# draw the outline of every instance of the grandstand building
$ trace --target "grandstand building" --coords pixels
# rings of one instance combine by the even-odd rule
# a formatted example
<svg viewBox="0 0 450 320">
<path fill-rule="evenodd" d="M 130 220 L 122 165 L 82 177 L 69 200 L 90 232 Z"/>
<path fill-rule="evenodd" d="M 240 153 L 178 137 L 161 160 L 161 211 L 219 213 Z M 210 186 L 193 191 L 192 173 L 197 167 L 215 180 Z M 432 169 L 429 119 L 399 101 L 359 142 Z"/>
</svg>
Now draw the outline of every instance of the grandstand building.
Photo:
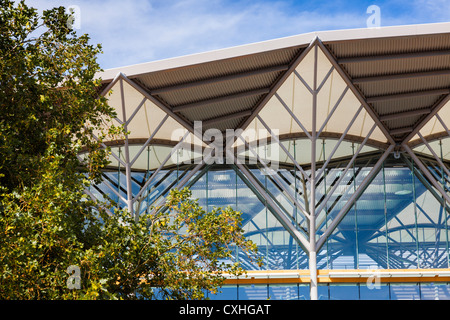
<svg viewBox="0 0 450 320">
<path fill-rule="evenodd" d="M 235 257 L 248 271 L 247 277 L 227 278 L 221 293 L 210 299 L 450 299 L 449 213 L 450 209 L 450 23 L 317 32 L 176 58 L 106 70 L 99 75 L 103 81 L 101 90 L 118 113 L 116 121 L 129 131 L 124 140 L 106 142 L 112 147 L 111 164 L 104 174 L 104 182 L 89 189 L 91 196 L 102 199 L 106 193 L 137 218 L 152 206 L 163 203 L 169 189 L 189 187 L 204 208 L 230 206 L 242 212 L 245 235 L 256 243 L 264 263 L 261 268 L 236 250 Z"/>
</svg>

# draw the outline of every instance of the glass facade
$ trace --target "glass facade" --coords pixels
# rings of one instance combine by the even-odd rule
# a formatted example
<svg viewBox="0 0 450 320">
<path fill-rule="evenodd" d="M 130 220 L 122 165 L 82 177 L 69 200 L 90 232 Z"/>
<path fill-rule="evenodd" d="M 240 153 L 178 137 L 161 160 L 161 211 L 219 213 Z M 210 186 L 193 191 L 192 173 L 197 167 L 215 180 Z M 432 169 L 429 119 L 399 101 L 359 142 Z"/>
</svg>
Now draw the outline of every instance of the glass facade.
<svg viewBox="0 0 450 320">
<path fill-rule="evenodd" d="M 352 284 L 321 284 L 318 288 L 318 294 L 319 300 L 450 300 L 450 283 L 391 283 L 381 284 L 375 288 L 369 289 L 365 283 L 356 283 Z M 268 285 L 247 285 L 243 286 L 239 285 L 222 287 L 222 293 L 215 295 L 208 294 L 208 298 L 212 300 L 216 299 L 227 300 L 275 300 L 279 299 L 286 300 L 309 300 L 309 286 L 304 284 L 280 285 L 266 284 Z"/>
<path fill-rule="evenodd" d="M 351 269 L 428 269 L 449 268 L 449 214 L 448 206 L 408 156 L 397 157 L 389 156 L 362 194 L 327 239 L 317 254 L 317 268 L 330 270 Z M 284 227 L 264 198 L 235 165 L 223 164 L 214 164 L 205 167 L 194 175 L 187 185 L 204 208 L 231 206 L 242 213 L 245 236 L 257 244 L 259 256 L 263 258 L 263 266 L 258 266 L 237 250 L 234 258 L 242 263 L 247 270 L 305 270 L 309 268 L 308 256 L 302 247 Z M 349 162 L 349 156 L 332 159 L 317 181 L 315 190 L 317 213 L 317 238 L 321 235 L 332 222 L 380 157 L 380 153 L 374 149 L 359 155 L 348 171 L 343 170 Z M 134 205 L 135 212 L 145 212 L 154 202 L 162 197 L 196 166 L 182 162 L 175 162 L 161 169 L 151 164 L 166 155 L 170 147 L 150 146 L 139 157 L 140 168 L 132 168 L 131 180 L 133 197 L 140 196 Z M 251 174 L 270 197 L 283 211 L 300 232 L 307 236 L 308 228 L 307 222 L 294 203 L 296 201 L 306 207 L 310 196 L 304 177 L 293 163 L 281 163 L 276 176 L 266 175 L 263 167 L 256 165 L 246 165 Z M 319 284 L 318 299 L 449 299 L 449 287 L 447 283 L 383 283 L 374 291 L 364 283 L 342 284 Z M 214 299 L 309 299 L 309 285 L 295 284 L 285 285 L 268 285 L 224 286 L 221 294 L 208 297 Z M 116 161 L 104 174 L 104 182 L 91 188 L 91 192 L 102 200 L 106 195 L 119 206 L 126 207 L 126 180 L 125 169 Z M 434 160 L 424 155 L 420 158 L 448 191 L 448 179 Z M 121 147 L 115 147 L 113 151 L 122 158 Z M 356 146 L 349 142 L 350 153 Z M 302 165 L 309 174 L 307 165 Z M 149 180 L 154 172 L 154 178 Z"/>
</svg>

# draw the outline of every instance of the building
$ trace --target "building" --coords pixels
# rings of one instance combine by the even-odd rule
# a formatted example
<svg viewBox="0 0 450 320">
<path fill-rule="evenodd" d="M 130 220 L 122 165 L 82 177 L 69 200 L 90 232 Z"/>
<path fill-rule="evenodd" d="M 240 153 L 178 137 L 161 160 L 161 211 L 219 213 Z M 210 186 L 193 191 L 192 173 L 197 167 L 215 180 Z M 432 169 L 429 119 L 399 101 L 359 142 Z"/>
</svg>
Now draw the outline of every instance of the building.
<svg viewBox="0 0 450 320">
<path fill-rule="evenodd" d="M 110 169 L 104 172 L 104 182 L 88 191 L 92 196 L 101 198 L 106 193 L 137 217 L 152 204 L 161 204 L 170 188 L 189 186 L 204 208 L 230 205 L 243 213 L 246 236 L 258 244 L 264 265 L 261 269 L 236 251 L 236 256 L 249 271 L 247 278 L 228 278 L 221 295 L 210 298 L 246 299 L 450 299 L 449 219 L 450 105 L 450 23 L 435 24 L 309 33 L 291 37 L 165 60 L 107 70 L 99 75 L 103 80 L 102 93 L 117 110 L 117 123 L 124 124 L 129 133 L 124 141 L 108 141 L 113 150 Z"/>
</svg>

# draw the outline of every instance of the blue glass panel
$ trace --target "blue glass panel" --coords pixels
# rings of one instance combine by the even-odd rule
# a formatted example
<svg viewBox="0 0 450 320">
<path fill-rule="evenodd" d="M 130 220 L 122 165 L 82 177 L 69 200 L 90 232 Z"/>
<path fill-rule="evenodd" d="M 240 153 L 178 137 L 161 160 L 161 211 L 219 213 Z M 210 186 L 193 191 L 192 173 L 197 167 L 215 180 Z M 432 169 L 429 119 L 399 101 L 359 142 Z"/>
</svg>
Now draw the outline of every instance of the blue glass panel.
<svg viewBox="0 0 450 320">
<path fill-rule="evenodd" d="M 207 194 L 208 210 L 211 211 L 215 207 L 219 207 L 224 208 L 230 206 L 236 210 L 236 173 L 232 170 L 209 170 L 207 173 Z"/>
<path fill-rule="evenodd" d="M 322 249 L 323 251 L 318 255 L 319 260 L 318 269 L 328 268 L 333 269 L 353 269 L 357 267 L 358 242 L 357 235 L 357 211 L 354 206 L 347 213 L 333 232 Z M 355 173 L 351 168 L 345 175 L 337 188 L 328 201 L 325 209 L 327 213 L 326 217 L 320 220 L 318 226 L 318 233 L 321 234 L 336 217 L 342 208 L 346 203 L 354 191 L 354 176 L 357 176 L 358 168 L 355 168 Z M 329 189 L 333 188 L 343 173 L 341 168 L 328 170 L 326 178 L 326 184 Z"/>
<path fill-rule="evenodd" d="M 298 296 L 299 300 L 309 300 L 310 298 L 310 288 L 309 284 L 299 284 L 298 287 Z"/>
<path fill-rule="evenodd" d="M 353 208 L 355 212 L 357 263 L 357 268 L 362 269 L 386 268 L 387 254 L 386 240 L 385 229 L 385 205 L 384 188 L 383 169 L 376 176 L 360 197 Z M 370 168 L 362 168 L 356 178 L 356 185 L 360 185 L 364 177 L 368 175 Z"/>
<path fill-rule="evenodd" d="M 198 204 L 205 209 L 207 208 L 207 200 L 206 179 L 206 175 L 201 176 L 194 185 L 192 185 L 190 189 L 192 193 L 192 197 L 195 199 L 198 199 Z"/>
<path fill-rule="evenodd" d="M 227 285 L 220 288 L 218 293 L 216 294 L 208 293 L 207 297 L 211 300 L 237 300 L 237 286 L 235 286 Z"/>
<path fill-rule="evenodd" d="M 252 257 L 255 261 L 257 257 L 263 257 L 264 264 L 263 268 L 266 268 L 267 262 L 267 253 L 268 249 L 267 245 L 268 239 L 267 235 L 268 231 L 267 227 L 267 211 L 264 204 L 260 201 L 251 189 L 238 177 L 237 182 L 237 210 L 242 213 L 242 225 L 245 237 L 255 243 L 258 247 L 258 256 Z M 246 254 L 239 253 L 239 258 L 241 262 L 247 270 L 258 270 L 262 268 L 253 261 L 250 261 Z"/>
<path fill-rule="evenodd" d="M 267 258 L 268 265 L 269 270 L 278 270 L 297 269 L 300 263 L 299 250 L 301 250 L 298 245 L 284 228 L 280 225 L 275 229 L 274 229 L 268 233 L 268 260 Z M 280 224 L 277 221 L 276 225 Z M 304 259 L 305 254 L 303 254 Z"/>
<path fill-rule="evenodd" d="M 390 286 L 390 294 L 391 300 L 420 300 L 420 288 L 418 283 L 409 283 L 403 284 L 391 283 Z"/>
<path fill-rule="evenodd" d="M 389 259 L 388 264 L 389 268 L 398 269 L 417 268 L 418 264 L 417 252 L 416 213 L 416 209 L 414 203 L 414 198 L 420 195 L 423 191 L 413 187 L 412 180 L 412 172 L 407 168 L 385 168 L 386 185 L 387 211 L 386 215 L 388 239 L 388 253 Z"/>
<path fill-rule="evenodd" d="M 330 296 L 330 300 L 359 300 L 359 288 L 358 284 L 330 284 L 329 286 Z"/>
<path fill-rule="evenodd" d="M 329 263 L 329 268 L 334 269 L 356 269 L 356 235 L 354 227 L 355 227 L 355 219 L 354 210 L 350 210 L 341 222 L 340 226 L 337 227 L 329 238 L 326 246 Z"/>
<path fill-rule="evenodd" d="M 443 211 L 442 202 L 437 200 L 430 191 L 425 191 L 416 199 L 417 215 L 417 231 L 419 258 L 419 268 L 448 268 L 448 263 L 447 237 L 446 230 L 446 224 L 447 214 Z M 416 189 L 421 189 L 425 188 L 420 181 L 416 178 L 415 183 Z"/>
<path fill-rule="evenodd" d="M 429 284 L 423 283 L 420 284 L 421 300 L 450 300 L 450 287 L 448 283 L 431 283 Z"/>
<path fill-rule="evenodd" d="M 390 293 L 389 284 L 376 284 L 368 286 L 366 283 L 361 283 L 360 286 L 360 300 L 390 300 Z"/>
<path fill-rule="evenodd" d="M 152 288 L 152 291 L 154 295 L 153 298 L 155 300 L 162 300 L 163 298 L 162 290 L 158 288 Z"/>
<path fill-rule="evenodd" d="M 317 288 L 318 290 L 318 300 L 328 300 L 330 299 L 329 294 L 329 286 L 326 284 L 319 284 Z"/>
<path fill-rule="evenodd" d="M 328 251 L 329 253 L 328 246 L 328 241 L 326 241 L 324 245 L 318 253 L 316 258 L 317 260 L 317 269 L 330 269 Z M 305 268 L 303 269 L 308 269 L 308 265 L 306 264 Z M 308 263 L 307 261 L 305 262 Z"/>
<path fill-rule="evenodd" d="M 268 299 L 268 286 L 266 285 L 239 285 L 238 288 L 238 300 L 264 300 Z"/>
<path fill-rule="evenodd" d="M 298 286 L 296 285 L 269 285 L 269 288 L 268 299 L 273 300 L 297 300 L 298 298 Z"/>
</svg>

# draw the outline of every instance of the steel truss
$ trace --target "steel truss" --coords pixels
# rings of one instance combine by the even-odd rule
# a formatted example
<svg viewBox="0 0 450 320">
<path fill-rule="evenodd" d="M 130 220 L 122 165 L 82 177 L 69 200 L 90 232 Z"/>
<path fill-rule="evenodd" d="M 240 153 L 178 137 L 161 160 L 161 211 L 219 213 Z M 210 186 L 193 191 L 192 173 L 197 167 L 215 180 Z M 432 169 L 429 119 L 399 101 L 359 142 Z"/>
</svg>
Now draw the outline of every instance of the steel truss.
<svg viewBox="0 0 450 320">
<path fill-rule="evenodd" d="M 395 150 L 403 149 L 410 156 L 429 182 L 445 200 L 449 204 L 450 198 L 445 189 L 411 149 L 405 140 L 399 147 L 375 114 L 370 105 L 358 91 L 344 71 L 328 50 L 319 39 L 315 39 L 291 65 L 282 67 L 286 72 L 272 88 L 243 124 L 240 129 L 245 130 L 255 118 L 271 133 L 272 143 L 277 144 L 293 163 L 294 174 L 288 180 L 278 173 L 268 176 L 291 203 L 301 217 L 301 222 L 287 212 L 280 203 L 258 180 L 232 148 L 232 144 L 239 138 L 243 141 L 247 149 L 254 155 L 261 170 L 266 172 L 269 170 L 266 159 L 262 159 L 256 150 L 240 136 L 231 141 L 226 142 L 224 155 L 233 159 L 232 167 L 244 182 L 268 208 L 283 227 L 301 247 L 308 257 L 311 282 L 311 299 L 317 299 L 317 254 L 340 223 L 381 169 L 386 159 Z M 128 132 L 130 122 L 147 100 L 161 109 L 166 114 L 134 157 L 130 158 L 130 142 L 126 133 L 123 143 L 124 160 L 114 152 L 111 153 L 125 172 L 126 185 L 121 191 L 121 181 L 113 181 L 105 176 L 104 185 L 114 193 L 126 206 L 131 214 L 138 220 L 144 202 L 149 196 L 157 183 L 158 175 L 164 171 L 171 156 L 180 149 L 189 134 L 194 134 L 203 141 L 203 137 L 197 135 L 192 124 L 177 115 L 171 107 L 160 101 L 145 88 L 120 72 L 101 94 L 105 95 L 117 84 L 119 84 L 123 119 L 116 119 Z M 276 98 L 302 130 L 305 136 L 311 143 L 310 169 L 303 168 L 272 131 L 259 113 L 272 97 Z M 352 195 L 334 218 L 319 234 L 317 228 L 327 216 L 329 199 L 340 192 L 336 190 L 346 178 L 355 181 L 355 164 L 376 128 L 380 128 L 386 137 L 388 144 L 359 185 L 354 184 L 354 189 Z M 151 145 L 156 134 L 170 117 L 177 121 L 181 128 L 186 129 L 186 134 L 156 169 L 145 174 L 142 181 L 138 182 L 139 192 L 133 192 L 132 166 L 147 147 Z M 332 151 L 320 165 L 316 156 L 317 143 L 321 141 L 321 134 L 348 92 L 354 93 L 361 105 L 341 135 Z M 369 113 L 374 122 L 367 135 L 354 152 L 347 164 L 330 184 L 326 180 L 333 157 L 361 112 Z M 277 91 L 291 73 L 304 85 L 312 97 L 312 127 L 310 131 L 305 128 L 301 121 L 290 109 Z M 317 122 L 317 96 L 333 71 L 337 71 L 347 85 L 322 124 Z M 212 150 L 196 165 L 186 166 L 178 179 L 167 186 L 159 196 L 153 198 L 152 204 L 156 207 L 164 205 L 168 191 L 172 188 L 180 188 L 192 185 L 208 171 L 208 160 L 214 156 Z M 295 69 L 309 52 L 314 55 L 314 78 L 312 88 Z M 128 116 L 123 86 L 125 82 L 144 96 L 142 100 Z M 320 49 L 331 63 L 331 68 L 322 79 L 318 79 L 318 53 Z M 419 132 L 419 136 L 430 151 L 447 179 L 450 175 L 449 170 Z M 435 115 L 445 125 L 436 112 L 432 112 L 429 118 Z M 319 188 L 326 190 L 320 198 Z M 281 254 L 285 259 L 288 254 Z M 88 190 L 90 196 L 95 197 Z"/>
<path fill-rule="evenodd" d="M 326 50 L 317 39 L 308 48 L 314 55 L 314 77 L 312 89 L 294 68 L 293 73 L 307 89 L 312 96 L 312 130 L 308 131 L 297 116 L 293 113 L 281 97 L 276 92 L 274 95 L 302 130 L 311 143 L 311 167 L 308 174 L 298 163 L 278 139 L 271 134 L 272 138 L 288 156 L 305 178 L 304 183 L 307 190 L 303 190 L 306 195 L 304 203 L 300 203 L 294 191 L 275 174 L 271 176 L 278 187 L 285 193 L 308 223 L 306 232 L 301 233 L 297 231 L 298 227 L 291 231 L 295 224 L 291 221 L 292 227 L 287 228 L 296 241 L 302 246 L 309 256 L 309 266 L 311 278 L 311 299 L 317 299 L 317 253 L 330 235 L 377 173 L 384 161 L 394 148 L 392 144 L 388 147 L 363 181 L 356 189 L 353 195 L 329 226 L 325 230 L 319 238 L 316 226 L 318 216 L 325 208 L 329 200 L 354 164 L 371 135 L 377 127 L 376 121 L 368 134 L 361 143 L 336 182 L 327 190 L 325 199 L 319 202 L 316 198 L 317 194 L 317 189 L 322 177 L 326 172 L 329 163 L 359 114 L 365 108 L 363 103 L 344 131 L 334 149 L 320 168 L 317 168 L 316 149 L 317 143 L 323 130 L 348 91 L 352 87 L 347 85 L 343 92 L 323 123 L 317 123 L 317 96 L 330 75 L 338 65 L 333 65 L 323 79 L 318 79 L 318 50 Z M 277 211 L 279 219 L 283 220 L 284 226 L 288 217 L 272 202 L 268 201 L 273 210 Z M 261 165 L 267 170 L 267 166 L 250 145 L 246 143 L 247 148 L 253 153 Z M 237 163 L 243 174 L 255 184 L 250 172 L 243 166 Z M 260 115 L 254 115 L 270 133 L 271 131 Z M 267 200 L 271 200 L 264 190 L 259 190 Z"/>
</svg>

